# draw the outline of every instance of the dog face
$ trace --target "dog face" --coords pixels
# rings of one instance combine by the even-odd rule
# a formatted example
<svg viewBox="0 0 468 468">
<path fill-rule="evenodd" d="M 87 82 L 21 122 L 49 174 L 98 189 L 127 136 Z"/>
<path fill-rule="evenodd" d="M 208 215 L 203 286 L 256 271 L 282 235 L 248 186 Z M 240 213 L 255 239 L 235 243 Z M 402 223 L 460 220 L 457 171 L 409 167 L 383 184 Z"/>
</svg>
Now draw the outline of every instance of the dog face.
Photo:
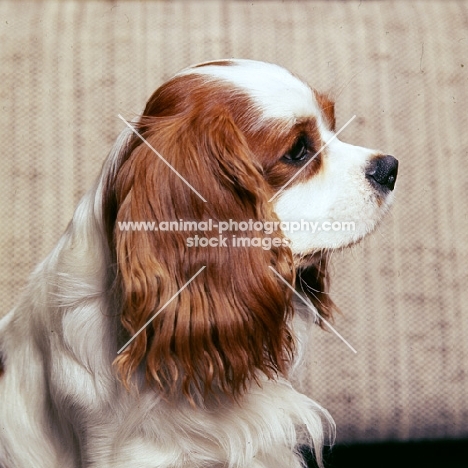
<svg viewBox="0 0 468 468">
<path fill-rule="evenodd" d="M 326 249 L 340 248 L 356 242 L 374 229 L 393 201 L 393 190 L 399 162 L 392 157 L 376 151 L 343 143 L 336 138 L 334 103 L 325 96 L 314 90 L 286 70 L 276 65 L 246 60 L 205 63 L 183 71 L 177 76 L 202 76 L 206 85 L 224 83 L 232 88 L 239 98 L 234 101 L 227 96 L 223 99 L 237 124 L 244 134 L 255 158 L 260 164 L 265 178 L 276 193 L 272 200 L 276 212 L 284 227 L 289 228 L 284 234 L 290 239 L 293 253 L 302 256 Z"/>
</svg>

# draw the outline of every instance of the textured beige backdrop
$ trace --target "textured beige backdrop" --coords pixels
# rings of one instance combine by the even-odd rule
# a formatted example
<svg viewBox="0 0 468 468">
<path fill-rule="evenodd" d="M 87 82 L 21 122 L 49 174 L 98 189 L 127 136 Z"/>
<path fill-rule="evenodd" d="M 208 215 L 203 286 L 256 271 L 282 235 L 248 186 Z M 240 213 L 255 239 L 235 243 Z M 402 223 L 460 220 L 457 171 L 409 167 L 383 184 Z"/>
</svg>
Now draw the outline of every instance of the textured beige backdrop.
<svg viewBox="0 0 468 468">
<path fill-rule="evenodd" d="M 322 90 L 331 91 L 337 99 L 338 127 L 356 113 L 357 118 L 341 135 L 346 141 L 382 149 L 398 157 L 401 163 L 396 206 L 375 235 L 350 251 L 335 253 L 333 294 L 343 313 L 337 320 L 336 327 L 358 350 L 357 356 L 332 335 L 315 329 L 314 344 L 302 389 L 328 408 L 338 424 L 338 441 L 468 437 L 468 217 L 466 206 L 468 191 L 468 2 L 462 1 L 170 1 L 140 2 L 54 1 L 32 2 L 2 0 L 0 7 L 0 282 L 1 316 L 14 304 L 31 268 L 47 254 L 69 221 L 76 203 L 95 178 L 112 143 L 124 124 L 116 117 L 119 112 L 129 119 L 141 110 L 150 93 L 177 70 L 195 62 L 224 57 L 255 58 L 282 64 Z"/>
</svg>

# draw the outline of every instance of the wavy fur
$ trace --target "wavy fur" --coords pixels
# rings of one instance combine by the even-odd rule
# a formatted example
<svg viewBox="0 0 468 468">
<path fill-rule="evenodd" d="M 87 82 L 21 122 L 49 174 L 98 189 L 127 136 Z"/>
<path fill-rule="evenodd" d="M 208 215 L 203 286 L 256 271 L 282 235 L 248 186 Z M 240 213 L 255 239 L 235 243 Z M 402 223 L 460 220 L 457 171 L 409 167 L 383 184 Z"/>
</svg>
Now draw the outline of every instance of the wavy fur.
<svg viewBox="0 0 468 468">
<path fill-rule="evenodd" d="M 335 427 L 328 412 L 293 388 L 288 380 L 306 353 L 309 329 L 319 316 L 330 320 L 334 305 L 328 293 L 327 259 L 329 250 L 352 244 L 373 229 L 389 206 L 396 172 L 395 158 L 336 141 L 319 155 L 312 156 L 333 133 L 335 120 L 333 103 L 279 66 L 259 62 L 232 60 L 202 64 L 183 71 L 153 93 L 142 115 L 133 124 L 140 136 L 164 157 L 165 162 L 127 127 L 118 138 L 93 189 L 80 201 L 70 225 L 50 255 L 36 268 L 17 306 L 0 321 L 0 468 L 9 468 L 299 468 L 305 466 L 300 447 L 309 446 L 322 467 L 322 449 L 327 436 L 332 441 Z M 189 242 L 192 231 L 121 230 L 122 222 L 166 222 L 175 220 L 196 221 L 270 222 L 274 230 L 251 230 L 244 234 L 253 245 L 232 246 L 236 232 L 225 232 L 226 245 L 192 248 Z M 342 215 L 358 220 L 358 229 L 353 233 L 285 232 L 279 223 L 291 217 L 318 217 L 330 222 Z M 297 306 L 291 284 L 310 304 Z M 205 197 L 204 202 L 181 180 L 180 175 Z M 283 191 L 282 187 L 302 168 L 300 176 Z M 261 249 L 263 241 L 275 238 L 278 242 Z M 181 290 L 202 267 L 200 274 Z M 118 353 L 131 337 L 130 344 Z"/>
</svg>

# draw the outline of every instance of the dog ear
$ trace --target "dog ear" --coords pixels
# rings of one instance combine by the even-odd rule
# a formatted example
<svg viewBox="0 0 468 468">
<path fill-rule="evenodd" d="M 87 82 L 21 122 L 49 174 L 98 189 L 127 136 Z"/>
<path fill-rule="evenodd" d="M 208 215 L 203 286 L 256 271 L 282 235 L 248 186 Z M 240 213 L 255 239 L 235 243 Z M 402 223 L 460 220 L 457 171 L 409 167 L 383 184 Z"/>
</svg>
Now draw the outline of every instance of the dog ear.
<svg viewBox="0 0 468 468">
<path fill-rule="evenodd" d="M 268 236 L 262 231 L 252 230 L 240 232 L 249 242 L 238 243 L 239 231 L 224 232 L 221 238 L 217 231 L 209 231 L 207 225 L 231 220 L 232 224 L 253 221 L 278 221 L 269 200 L 271 194 L 242 134 L 227 111 L 213 106 L 204 112 L 187 112 L 171 116 L 143 118 L 139 126 L 143 137 L 159 156 L 146 144 L 130 145 L 131 153 L 121 159 L 122 165 L 116 171 L 108 193 L 113 203 L 105 202 L 115 215 L 110 243 L 117 265 L 117 285 L 122 304 L 121 321 L 130 338 L 145 327 L 114 361 L 124 383 L 129 386 L 136 368 L 143 366 L 147 381 L 166 397 L 180 391 L 193 403 L 199 403 L 208 395 L 223 394 L 237 399 L 262 373 L 271 378 L 286 373 L 295 348 L 287 322 L 293 310 L 291 292 L 269 267 L 274 268 L 290 285 L 293 281 L 294 271 L 291 252 L 279 230 Z M 128 222 L 153 222 L 155 227 L 172 221 L 172 230 L 140 229 L 121 229 Z M 205 231 L 189 232 L 182 229 L 184 221 L 204 223 Z M 195 245 L 195 234 L 204 239 L 213 238 L 212 245 Z M 266 237 L 277 238 L 276 242 L 265 242 Z M 104 217 L 110 221 L 112 212 Z"/>
</svg>

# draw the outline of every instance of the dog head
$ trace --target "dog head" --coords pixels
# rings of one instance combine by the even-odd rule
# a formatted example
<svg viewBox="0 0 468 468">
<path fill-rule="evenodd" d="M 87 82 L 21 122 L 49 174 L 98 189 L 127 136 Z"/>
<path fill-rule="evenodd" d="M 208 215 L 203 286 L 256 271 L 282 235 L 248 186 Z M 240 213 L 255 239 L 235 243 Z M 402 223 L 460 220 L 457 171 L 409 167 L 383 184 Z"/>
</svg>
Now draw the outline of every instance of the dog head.
<svg viewBox="0 0 468 468">
<path fill-rule="evenodd" d="M 333 102 L 278 65 L 246 60 L 227 60 L 205 63 L 182 71 L 155 91 L 140 118 L 126 131 L 112 153 L 104 177 L 103 206 L 108 242 L 116 264 L 117 292 L 122 305 L 122 323 L 128 337 L 137 335 L 116 360 L 116 366 L 127 385 L 138 368 L 144 368 L 147 380 L 166 396 L 179 392 L 191 399 L 217 393 L 238 397 L 262 374 L 270 378 L 286 373 L 295 350 L 290 321 L 293 312 L 291 284 L 297 281 L 308 284 L 307 294 L 320 315 L 329 318 L 333 305 L 327 293 L 328 282 L 326 252 L 355 243 L 375 228 L 392 202 L 398 162 L 392 156 L 343 143 L 336 137 L 334 106 Z M 188 221 L 199 231 L 183 229 Z"/>
</svg>

